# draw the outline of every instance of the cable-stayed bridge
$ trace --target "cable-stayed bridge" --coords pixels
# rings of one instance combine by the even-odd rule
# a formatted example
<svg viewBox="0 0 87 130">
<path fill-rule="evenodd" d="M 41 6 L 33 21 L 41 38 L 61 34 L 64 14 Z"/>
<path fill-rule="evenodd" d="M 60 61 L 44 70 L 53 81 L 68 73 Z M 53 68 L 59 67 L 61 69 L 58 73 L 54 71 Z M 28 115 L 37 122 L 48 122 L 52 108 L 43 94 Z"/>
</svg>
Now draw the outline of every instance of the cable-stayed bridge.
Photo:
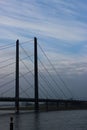
<svg viewBox="0 0 87 130">
<path fill-rule="evenodd" d="M 49 103 L 47 102 L 63 103 L 68 104 L 66 103 L 76 104 L 80 104 L 80 106 L 85 103 L 87 103 L 86 101 L 81 101 L 74 97 L 74 95 L 70 89 L 68 85 L 64 80 L 60 74 L 59 74 L 51 61 L 48 57 L 44 50 L 41 46 L 37 41 L 37 40 L 36 36 L 32 41 L 32 39 L 28 41 L 21 43 L 17 39 L 16 44 L 8 44 L 1 46 L 0 47 L 0 102 L 15 102 L 15 106 L 18 113 L 19 109 L 19 102 L 34 102 L 35 104 L 35 110 L 38 111 L 39 107 L 39 102 L 44 102 Z M 55 72 L 56 76 L 55 78 L 54 74 Z"/>
</svg>

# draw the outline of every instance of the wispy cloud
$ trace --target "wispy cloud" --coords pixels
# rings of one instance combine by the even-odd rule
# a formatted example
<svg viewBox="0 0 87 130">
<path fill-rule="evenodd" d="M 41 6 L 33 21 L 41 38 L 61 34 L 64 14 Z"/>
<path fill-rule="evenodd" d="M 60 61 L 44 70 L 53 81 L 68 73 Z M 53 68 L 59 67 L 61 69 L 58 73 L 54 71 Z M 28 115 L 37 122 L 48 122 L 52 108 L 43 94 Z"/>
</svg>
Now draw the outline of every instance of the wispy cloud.
<svg viewBox="0 0 87 130">
<path fill-rule="evenodd" d="M 87 40 L 87 36 L 86 38 L 87 32 L 87 26 L 85 22 L 79 20 L 79 16 L 77 13 L 79 12 L 75 12 L 78 10 L 75 10 L 77 6 L 76 3 L 70 3 L 63 1 L 50 1 L 50 4 L 48 0 L 44 2 L 38 1 L 37 2 L 33 0 L 32 2 L 24 1 L 23 2 L 19 1 L 13 2 L 9 0 L 7 4 L 7 2 L 5 3 L 4 1 L 4 4 L 1 10 L 0 17 L 1 17 L 0 24 L 1 25 L 5 26 L 18 28 L 20 31 L 20 29 L 24 29 L 28 32 L 32 31 L 32 33 L 37 33 L 38 35 L 47 36 L 48 36 L 62 40 L 65 40 L 69 42 L 82 41 L 83 41 Z M 10 31 L 11 32 L 12 32 L 11 28 Z M 78 18 L 75 17 L 78 16 Z M 16 32 L 17 34 L 17 31 Z"/>
<path fill-rule="evenodd" d="M 85 60 L 87 57 L 87 56 L 75 56 L 77 55 L 74 56 L 62 54 L 59 54 L 55 52 L 46 52 L 47 55 L 50 60 L 51 58 L 51 61 L 58 72 L 59 73 L 62 75 L 65 75 L 69 77 L 71 76 L 72 77 L 78 75 L 82 75 L 87 73 L 87 66 L 86 68 L 87 64 L 87 61 Z M 46 61 L 45 63 L 48 69 L 48 70 L 52 69 L 52 66 L 50 66 L 49 62 Z M 53 71 L 54 73 L 54 70 Z"/>
</svg>

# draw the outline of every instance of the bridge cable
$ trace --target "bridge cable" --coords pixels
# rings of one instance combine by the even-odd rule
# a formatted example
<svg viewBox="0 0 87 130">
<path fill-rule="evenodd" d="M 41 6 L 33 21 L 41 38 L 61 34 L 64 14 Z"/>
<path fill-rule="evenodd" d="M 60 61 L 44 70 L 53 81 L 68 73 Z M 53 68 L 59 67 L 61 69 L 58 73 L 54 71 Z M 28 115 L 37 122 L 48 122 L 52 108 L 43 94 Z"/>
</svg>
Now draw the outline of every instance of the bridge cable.
<svg viewBox="0 0 87 130">
<path fill-rule="evenodd" d="M 30 60 L 32 62 L 33 62 L 30 56 L 28 56 L 28 54 L 25 49 L 21 46 L 21 47 Z M 28 67 L 26 66 L 25 64 L 26 68 Z M 22 60 L 22 62 L 23 62 L 23 61 Z"/>
<path fill-rule="evenodd" d="M 67 89 L 72 96 L 73 98 L 73 95 L 71 91 L 66 84 L 62 78 L 57 72 L 55 68 L 46 54 L 40 45 L 41 44 L 38 44 L 45 57 L 46 57 L 53 69 L 56 73 L 61 81 Z"/>
<path fill-rule="evenodd" d="M 62 93 L 64 97 L 66 97 L 65 93 L 63 91 L 59 86 L 57 82 L 54 80 L 52 76 L 44 65 L 40 59 L 39 60 L 40 62 L 46 71 L 49 75 L 52 80 L 55 84 L 57 87 L 58 85 L 58 87 Z M 56 90 L 55 89 L 55 91 L 56 91 Z"/>
<path fill-rule="evenodd" d="M 29 58 L 31 62 L 33 62 L 30 56 L 28 56 L 28 54 L 24 48 L 20 45 L 22 49 L 28 57 Z M 26 64 L 25 66 L 27 67 Z M 23 61 L 22 60 L 22 62 L 23 62 Z"/>
</svg>

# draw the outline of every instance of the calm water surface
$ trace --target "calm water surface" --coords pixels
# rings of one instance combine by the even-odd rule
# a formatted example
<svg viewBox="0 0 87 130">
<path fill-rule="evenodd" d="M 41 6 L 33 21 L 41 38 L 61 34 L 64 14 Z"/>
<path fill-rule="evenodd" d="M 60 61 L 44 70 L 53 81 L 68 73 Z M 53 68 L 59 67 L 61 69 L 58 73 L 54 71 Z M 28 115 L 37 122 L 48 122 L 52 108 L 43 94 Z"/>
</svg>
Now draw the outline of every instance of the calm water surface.
<svg viewBox="0 0 87 130">
<path fill-rule="evenodd" d="M 83 110 L 79 111 L 75 110 L 77 111 L 65 111 L 49 112 L 43 112 L 38 114 L 32 113 L 23 113 L 18 115 L 12 114 L 1 114 L 0 117 L 0 130 L 9 130 L 9 122 L 10 122 L 9 120 L 10 116 L 13 116 L 14 120 L 14 130 L 87 130 L 87 110 Z"/>
</svg>

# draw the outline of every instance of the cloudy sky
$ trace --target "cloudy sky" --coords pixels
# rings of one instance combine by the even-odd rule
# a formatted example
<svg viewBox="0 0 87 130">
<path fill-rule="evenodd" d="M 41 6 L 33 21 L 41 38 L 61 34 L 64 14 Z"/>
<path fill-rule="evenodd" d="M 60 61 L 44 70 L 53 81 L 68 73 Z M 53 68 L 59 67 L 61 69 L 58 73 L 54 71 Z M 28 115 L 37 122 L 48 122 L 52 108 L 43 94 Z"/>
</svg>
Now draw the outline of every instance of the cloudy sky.
<svg viewBox="0 0 87 130">
<path fill-rule="evenodd" d="M 2 46 L 11 43 L 15 43 L 16 39 L 20 39 L 21 43 L 29 40 L 36 36 L 38 38 L 38 42 L 43 49 L 50 60 L 55 67 L 57 71 L 68 85 L 74 95 L 82 99 L 84 98 L 87 99 L 87 82 L 86 78 L 87 74 L 87 0 L 35 0 L 0 0 L 0 46 Z M 49 65 L 46 61 L 46 66 L 50 66 Z M 54 72 L 53 74 L 55 78 L 56 78 L 56 76 Z"/>
</svg>

